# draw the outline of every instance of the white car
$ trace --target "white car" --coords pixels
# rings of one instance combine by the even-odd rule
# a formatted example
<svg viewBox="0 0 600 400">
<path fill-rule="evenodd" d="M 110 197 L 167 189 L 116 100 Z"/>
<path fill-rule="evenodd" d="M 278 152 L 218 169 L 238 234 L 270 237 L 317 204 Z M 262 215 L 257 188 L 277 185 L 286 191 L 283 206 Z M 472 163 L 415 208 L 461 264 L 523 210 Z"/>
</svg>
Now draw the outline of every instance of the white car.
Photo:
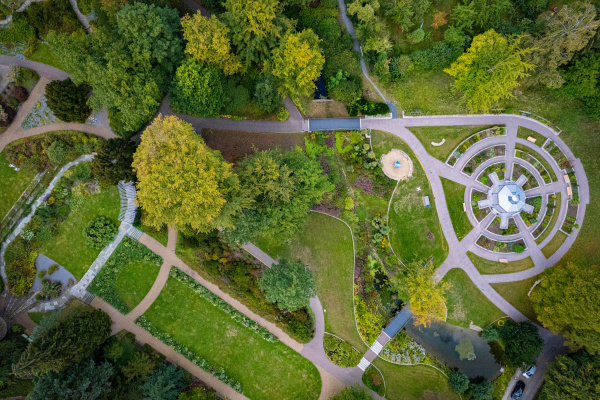
<svg viewBox="0 0 600 400">
<path fill-rule="evenodd" d="M 536 371 L 536 367 L 534 366 L 530 366 L 524 371 L 522 375 L 526 378 L 530 378 Z"/>
</svg>

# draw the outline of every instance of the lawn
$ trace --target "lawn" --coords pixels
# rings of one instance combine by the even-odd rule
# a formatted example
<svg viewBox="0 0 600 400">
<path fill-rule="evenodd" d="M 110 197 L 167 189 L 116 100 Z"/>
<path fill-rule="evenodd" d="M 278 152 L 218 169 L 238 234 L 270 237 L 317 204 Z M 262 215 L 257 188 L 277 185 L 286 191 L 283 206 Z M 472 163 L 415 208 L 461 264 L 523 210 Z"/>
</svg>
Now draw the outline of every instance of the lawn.
<svg viewBox="0 0 600 400">
<path fill-rule="evenodd" d="M 290 257 L 301 260 L 310 267 L 315 276 L 317 288 L 317 294 L 325 312 L 326 331 L 340 337 L 362 352 L 366 348 L 358 333 L 355 322 L 353 300 L 353 284 L 354 262 L 352 238 L 349 228 L 342 222 L 337 220 L 332 217 L 317 213 L 311 213 L 300 232 L 287 244 L 279 245 L 263 240 L 254 243 L 260 248 L 275 259 Z"/>
<path fill-rule="evenodd" d="M 393 364 L 378 358 L 373 364 L 379 368 L 383 375 L 385 381 L 386 391 L 386 399 L 391 400 L 442 399 L 454 399 L 458 400 L 459 396 L 452 391 L 449 386 L 447 377 L 433 367 L 422 365 L 414 365 L 410 366 Z"/>
<path fill-rule="evenodd" d="M 82 232 L 88 223 L 100 216 L 105 216 L 110 219 L 119 227 L 118 217 L 120 209 L 120 198 L 116 185 L 108 190 L 85 198 L 85 202 L 78 210 L 72 210 L 66 220 L 60 225 L 59 233 L 53 236 L 48 242 L 44 243 L 40 251 L 42 253 L 64 267 L 72 273 L 78 281 L 82 278 L 101 251 L 86 245 Z"/>
<path fill-rule="evenodd" d="M 373 148 L 376 154 L 380 154 L 391 147 L 405 151 L 411 159 L 414 167 L 412 177 L 407 181 L 399 182 L 389 211 L 390 238 L 392 247 L 397 256 L 405 263 L 428 260 L 432 257 L 441 264 L 448 254 L 448 246 L 440 226 L 431 188 L 425 172 L 415 155 L 406 143 L 394 135 L 385 132 L 373 130 L 372 135 Z M 430 208 L 423 207 L 422 196 L 429 196 L 430 202 Z"/>
<path fill-rule="evenodd" d="M 130 310 L 134 309 L 143 299 L 150 290 L 158 275 L 160 267 L 153 263 L 146 261 L 135 261 L 120 272 L 116 280 L 115 285 L 119 296 L 125 303 Z"/>
<path fill-rule="evenodd" d="M 470 260 L 481 274 L 498 274 L 519 272 L 534 267 L 534 264 L 530 256 L 521 260 L 506 263 L 502 263 L 485 259 L 469 251 L 467 254 Z"/>
<path fill-rule="evenodd" d="M 520 126 L 519 125 L 518 130 L 517 137 L 526 140 L 529 138 L 527 137 L 532 137 L 536 140 L 535 145 L 541 148 L 546 139 L 546 137 L 530 129 Z"/>
<path fill-rule="evenodd" d="M 448 291 L 446 304 L 448 308 L 448 315 L 447 322 L 456 325 L 468 328 L 471 322 L 476 325 L 483 328 L 492 322 L 506 315 L 492 303 L 487 298 L 475 285 L 464 271 L 457 268 L 453 268 L 444 276 L 443 281 L 452 283 L 452 288 Z"/>
<path fill-rule="evenodd" d="M 560 247 L 564 242 L 568 236 L 564 233 L 558 230 L 555 235 L 543 249 L 542 247 L 542 252 L 545 257 L 548 258 L 554 254 Z M 550 227 L 546 228 L 550 230 Z"/>
<path fill-rule="evenodd" d="M 136 228 L 150 236 L 155 239 L 164 246 L 167 246 L 168 240 L 168 229 L 165 224 L 161 229 L 156 229 L 156 228 L 139 223 L 140 224 L 133 224 Z"/>
<path fill-rule="evenodd" d="M 443 187 L 447 205 L 454 230 L 459 241 L 463 239 L 473 228 L 473 227 L 463 207 L 464 201 L 464 195 L 466 187 L 463 185 L 445 178 L 441 178 L 442 185 Z M 470 204 L 466 206 L 470 208 Z"/>
<path fill-rule="evenodd" d="M 409 127 L 408 129 L 415 134 L 424 146 L 428 153 L 439 160 L 445 162 L 452 153 L 455 148 L 464 140 L 473 134 L 491 127 L 493 125 L 468 125 L 464 126 L 445 126 L 423 127 Z M 445 139 L 444 145 L 439 146 L 435 146 L 430 143 L 432 142 L 438 143 Z"/>
<path fill-rule="evenodd" d="M 47 64 L 64 71 L 68 71 L 67 70 L 61 59 L 53 55 L 51 50 L 51 46 L 46 43 L 39 43 L 37 50 L 29 57 L 29 60 Z"/>
<path fill-rule="evenodd" d="M 556 206 L 553 213 L 548 225 L 542 234 L 535 240 L 538 245 L 543 242 L 546 238 L 551 232 L 553 228 L 557 223 L 562 205 L 561 198 L 562 196 L 560 192 L 555 193 L 555 204 Z M 578 239 L 582 239 L 580 234 Z M 576 240 L 575 245 L 579 242 Z"/>
<path fill-rule="evenodd" d="M 533 309 L 532 303 L 528 296 L 529 291 L 531 288 L 540 277 L 538 275 L 524 280 L 515 282 L 501 283 L 492 283 L 491 286 L 505 299 L 528 318 L 537 323 L 537 315 Z"/>
<path fill-rule="evenodd" d="M 13 168 L 9 167 L 9 163 L 6 159 L 4 152 L 0 152 L 0 221 L 1 221 L 35 176 L 35 174 L 29 173 L 22 169 L 16 172 Z"/>
<path fill-rule="evenodd" d="M 271 343 L 263 339 L 254 332 L 235 321 L 227 314 L 204 299 L 176 279 L 170 278 L 157 299 L 144 316 L 160 330 L 170 333 L 177 342 L 186 346 L 213 365 L 223 367 L 227 375 L 240 382 L 247 397 L 254 399 L 318 399 L 321 389 L 320 375 L 316 367 L 281 342 Z"/>
</svg>

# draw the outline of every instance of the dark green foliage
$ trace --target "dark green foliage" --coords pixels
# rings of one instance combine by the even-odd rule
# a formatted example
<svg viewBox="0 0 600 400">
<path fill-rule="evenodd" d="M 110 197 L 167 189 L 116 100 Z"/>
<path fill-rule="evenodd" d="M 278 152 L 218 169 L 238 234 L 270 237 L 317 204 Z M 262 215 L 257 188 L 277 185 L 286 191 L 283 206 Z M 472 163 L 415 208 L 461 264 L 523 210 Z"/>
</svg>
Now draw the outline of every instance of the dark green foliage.
<svg viewBox="0 0 600 400">
<path fill-rule="evenodd" d="M 181 394 L 176 400 L 220 400 L 220 397 L 217 396 L 215 390 L 209 387 L 196 387 Z"/>
<path fill-rule="evenodd" d="M 554 363 L 552 363 L 545 377 L 544 383 L 539 398 L 542 400 L 561 400 L 565 399 L 580 400 L 596 399 L 600 398 L 600 357 L 592 355 L 585 351 L 576 352 L 567 356 L 559 355 Z"/>
<path fill-rule="evenodd" d="M 361 358 L 361 354 L 354 350 L 351 344 L 345 341 L 341 340 L 334 336 L 326 334 L 324 337 L 324 350 L 330 361 L 339 366 L 344 367 L 355 367 L 359 362 Z"/>
<path fill-rule="evenodd" d="M 47 279 L 42 279 L 43 286 L 41 294 L 44 298 L 48 299 L 52 299 L 57 298 L 61 295 L 62 289 L 62 284 L 59 280 L 54 282 Z"/>
<path fill-rule="evenodd" d="M 516 253 L 523 253 L 525 249 L 522 245 L 518 244 L 515 244 L 513 247 L 513 251 Z"/>
<path fill-rule="evenodd" d="M 25 259 L 17 259 L 11 262 L 7 262 L 5 269 L 7 277 L 7 285 L 10 292 L 14 295 L 26 295 L 31 287 L 36 273 L 34 262 L 29 255 L 29 253 L 25 253 Z M 38 254 L 32 253 L 36 256 Z"/>
<path fill-rule="evenodd" d="M 469 380 L 466 374 L 461 371 L 457 369 L 453 369 L 450 373 L 448 377 L 448 382 L 451 389 L 455 392 L 460 394 L 465 392 L 469 387 Z"/>
<path fill-rule="evenodd" d="M 111 379 L 115 372 L 113 367 L 109 362 L 105 361 L 97 366 L 92 358 L 80 363 L 72 365 L 63 371 L 59 372 L 51 371 L 34 380 L 35 384 L 34 389 L 28 397 L 31 400 L 82 400 L 80 399 L 93 400 L 101 398 L 107 395 L 111 390 Z"/>
<path fill-rule="evenodd" d="M 243 86 L 238 84 L 238 80 L 230 78 L 227 81 L 224 87 L 225 102 L 224 103 L 225 112 L 229 114 L 233 114 L 240 111 L 244 107 L 249 104 L 250 100 L 250 95 L 248 90 Z"/>
<path fill-rule="evenodd" d="M 35 39 L 36 32 L 34 27 L 29 24 L 24 14 L 22 13 L 14 13 L 12 23 L 7 26 L 0 29 L 0 42 L 9 45 L 14 45 L 26 43 L 32 38 Z"/>
<path fill-rule="evenodd" d="M 63 141 L 57 140 L 52 143 L 48 148 L 46 152 L 49 160 L 56 166 L 61 165 L 66 162 L 67 158 L 68 147 Z"/>
<path fill-rule="evenodd" d="M 350 387 L 345 389 L 339 394 L 330 398 L 330 400 L 372 400 L 372 397 L 366 388 L 356 385 L 358 386 Z"/>
<path fill-rule="evenodd" d="M 280 309 L 292 311 L 309 306 L 310 298 L 315 295 L 315 281 L 312 273 L 301 261 L 281 260 L 278 264 L 271 267 L 265 270 L 259 282 L 260 289 L 265 292 L 266 298 L 269 302 L 276 303 Z"/>
<path fill-rule="evenodd" d="M 425 50 L 419 50 L 412 52 L 410 56 L 414 64 L 414 67 L 425 71 L 440 70 L 450 65 L 460 54 L 460 49 L 458 52 L 454 50 L 445 42 L 435 42 L 433 46 Z"/>
<path fill-rule="evenodd" d="M 508 366 L 520 367 L 524 365 L 532 365 L 539 354 L 540 354 L 544 344 L 543 340 L 539 335 L 537 327 L 529 321 L 514 323 L 516 322 L 508 321 L 500 330 L 500 337 L 504 344 L 505 350 L 504 357 Z"/>
<path fill-rule="evenodd" d="M 497 327 L 493 325 L 487 325 L 483 330 L 481 334 L 482 338 L 490 342 L 498 340 L 500 335 L 498 327 Z"/>
<path fill-rule="evenodd" d="M 361 99 L 362 93 L 362 78 L 354 76 L 350 76 L 350 77 L 343 80 L 337 85 L 331 88 L 328 87 L 328 95 L 331 99 L 336 100 L 342 102 L 348 106 L 352 106 Z"/>
<path fill-rule="evenodd" d="M 224 88 L 223 90 L 224 77 L 223 73 L 217 68 L 206 67 L 202 66 L 193 60 L 188 59 L 177 69 L 176 76 L 173 82 L 173 87 L 171 95 L 171 105 L 174 110 L 178 112 L 197 116 L 208 117 L 216 117 L 223 106 L 224 102 Z"/>
<path fill-rule="evenodd" d="M 49 107 L 57 118 L 65 122 L 75 122 L 84 123 L 91 112 L 91 108 L 87 104 L 87 99 L 91 88 L 85 84 L 76 85 L 69 77 L 63 81 L 56 80 L 49 83 L 46 87 L 46 96 Z"/>
<path fill-rule="evenodd" d="M 49 0 L 41 2 L 34 2 L 25 10 L 28 23 L 36 29 L 38 37 L 42 37 L 51 31 L 71 33 L 77 31 L 83 31 L 84 27 L 77 18 L 69 1 L 70 0 Z"/>
<path fill-rule="evenodd" d="M 17 377 L 22 377 L 38 375 L 53 371 L 59 372 L 74 363 L 82 361 L 94 351 L 111 335 L 111 319 L 103 310 L 84 311 L 74 310 L 63 319 L 54 318 L 44 319 L 45 322 L 34 330 L 33 339 L 17 363 L 13 365 L 13 372 Z"/>
<path fill-rule="evenodd" d="M 136 352 L 126 365 L 121 368 L 121 371 L 125 377 L 127 382 L 142 380 L 149 376 L 156 368 L 156 364 L 146 353 L 140 352 Z"/>
<path fill-rule="evenodd" d="M 384 103 L 378 103 L 362 98 L 355 103 L 355 104 L 347 106 L 348 112 L 351 116 L 355 116 L 359 114 L 366 115 L 384 115 L 390 113 L 389 107 Z"/>
<path fill-rule="evenodd" d="M 182 370 L 173 365 L 162 364 L 154 374 L 147 378 L 142 387 L 146 400 L 176 400 L 184 385 L 184 375 Z"/>
<path fill-rule="evenodd" d="M 325 18 L 320 22 L 316 31 L 321 40 L 326 43 L 331 43 L 338 39 L 341 35 L 342 31 L 340 27 L 336 18 Z"/>
<path fill-rule="evenodd" d="M 100 250 L 107 246 L 114 238 L 118 234 L 118 229 L 112 221 L 104 216 L 100 216 L 95 220 L 90 222 L 83 231 L 83 235 L 86 239 L 86 245 Z"/>
<path fill-rule="evenodd" d="M 261 74 L 257 80 L 254 92 L 254 99 L 261 110 L 270 113 L 275 111 L 282 106 L 282 96 L 277 91 L 274 78 L 269 74 Z"/>
<path fill-rule="evenodd" d="M 97 154 L 92 161 L 91 166 L 93 173 L 103 187 L 109 187 L 115 185 L 122 180 L 128 182 L 136 180 L 136 176 L 131 166 L 133 162 L 133 155 L 136 149 L 136 144 L 132 140 L 117 138 L 119 139 L 111 139 L 101 142 L 97 148 Z"/>
<path fill-rule="evenodd" d="M 600 119 L 600 107 L 597 106 L 600 101 L 600 51 L 597 50 L 584 55 L 569 66 L 567 70 L 561 73 L 565 82 L 558 92 L 570 98 L 579 100 L 583 106 L 583 108 L 588 114 L 597 119 Z"/>
<path fill-rule="evenodd" d="M 12 364 L 17 362 L 22 354 L 25 350 L 28 342 L 23 338 L 18 335 L 12 334 L 0 341 L 0 353 L 3 357 L 0 357 L 0 382 L 4 382 L 5 385 L 9 385 L 15 382 L 15 378 L 11 376 L 12 370 Z"/>
<path fill-rule="evenodd" d="M 475 384 L 471 384 L 469 388 L 466 393 L 470 398 L 472 400 L 491 400 L 494 390 L 492 383 L 486 380 L 484 380 Z"/>
</svg>

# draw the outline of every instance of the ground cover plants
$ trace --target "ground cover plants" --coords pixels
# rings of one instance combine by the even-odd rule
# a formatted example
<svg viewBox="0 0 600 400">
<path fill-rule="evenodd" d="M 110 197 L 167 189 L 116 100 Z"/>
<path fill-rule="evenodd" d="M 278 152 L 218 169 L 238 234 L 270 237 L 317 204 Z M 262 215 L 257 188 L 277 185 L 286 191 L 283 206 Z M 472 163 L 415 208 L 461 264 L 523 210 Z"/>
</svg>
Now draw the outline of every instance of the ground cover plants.
<svg viewBox="0 0 600 400">
<path fill-rule="evenodd" d="M 341 367 L 355 367 L 360 361 L 363 355 L 353 348 L 351 344 L 330 334 L 326 334 L 324 337 L 324 343 L 323 345 L 325 353 L 330 361 Z"/>
<path fill-rule="evenodd" d="M 123 314 L 130 312 L 144 297 L 150 289 L 158 274 L 162 262 L 162 258 L 150 251 L 147 247 L 129 238 L 125 237 L 102 267 L 88 288 L 90 292 L 102 298 Z"/>
</svg>

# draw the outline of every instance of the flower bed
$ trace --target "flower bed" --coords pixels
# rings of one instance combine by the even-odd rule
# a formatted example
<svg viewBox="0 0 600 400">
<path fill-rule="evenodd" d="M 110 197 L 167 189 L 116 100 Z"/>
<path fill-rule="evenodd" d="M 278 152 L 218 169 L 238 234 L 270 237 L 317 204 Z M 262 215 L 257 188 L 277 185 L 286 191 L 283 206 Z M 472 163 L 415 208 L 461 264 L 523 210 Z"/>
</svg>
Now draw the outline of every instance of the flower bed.
<svg viewBox="0 0 600 400">
<path fill-rule="evenodd" d="M 520 253 L 526 249 L 526 245 L 523 239 L 519 239 L 514 241 L 505 242 L 495 241 L 483 235 L 477 240 L 477 245 L 487 250 L 499 253 Z"/>
<path fill-rule="evenodd" d="M 562 231 L 568 234 L 572 233 L 573 229 L 579 228 L 579 224 L 576 223 L 576 219 L 578 214 L 578 208 L 579 208 L 578 204 L 569 203 L 567 209 L 567 214 L 561 228 Z"/>
<path fill-rule="evenodd" d="M 509 235 L 513 235 L 519 233 L 519 230 L 513 218 L 509 218 L 509 224 L 507 229 L 501 229 L 500 224 L 501 220 L 500 217 L 496 217 L 490 224 L 487 228 L 488 231 L 492 233 L 505 236 Z"/>
<path fill-rule="evenodd" d="M 471 176 L 476 169 L 485 161 L 496 157 L 500 157 L 505 155 L 505 145 L 497 145 L 483 150 L 473 157 L 467 162 L 463 168 L 462 172 L 469 176 Z"/>
<path fill-rule="evenodd" d="M 527 198 L 526 203 L 531 205 L 534 207 L 534 211 L 530 214 L 524 213 L 526 212 L 521 213 L 521 217 L 525 223 L 527 227 L 529 227 L 534 224 L 538 222 L 539 218 L 542 218 L 539 214 L 541 210 L 542 202 L 542 196 L 535 196 L 537 197 Z"/>
<path fill-rule="evenodd" d="M 353 367 L 357 366 L 363 356 L 349 343 L 331 334 L 325 333 L 323 345 L 325 353 L 331 362 L 341 367 Z"/>
<path fill-rule="evenodd" d="M 579 204 L 580 202 L 579 197 L 579 193 L 578 184 L 575 172 L 573 170 L 569 170 L 567 174 L 568 174 L 570 181 L 572 189 L 573 194 L 570 203 L 575 204 Z"/>
<path fill-rule="evenodd" d="M 570 161 L 559 147 L 559 146 L 552 141 L 547 141 L 545 145 L 544 144 L 544 149 L 553 157 L 557 164 L 561 169 L 565 169 L 570 167 L 571 165 Z"/>
<path fill-rule="evenodd" d="M 170 334 L 162 331 L 155 326 L 143 316 L 141 316 L 136 319 L 136 324 L 167 345 L 185 357 L 197 366 L 214 376 L 218 379 L 231 387 L 236 391 L 243 394 L 242 386 L 241 383 L 230 377 L 226 373 L 223 367 L 215 367 L 202 357 L 198 355 L 187 347 L 175 341 Z"/>
<path fill-rule="evenodd" d="M 523 184 L 522 188 L 525 192 L 530 189 L 538 187 L 539 183 L 536 178 L 527 167 L 516 162 L 513 164 L 512 175 L 512 180 L 517 181 L 521 175 L 527 176 L 527 181 Z"/>
<path fill-rule="evenodd" d="M 552 217 L 555 211 L 556 203 L 556 194 L 547 194 L 547 204 L 545 213 L 543 218 L 541 222 L 532 234 L 535 240 L 536 239 L 541 236 L 549 225 L 552 219 Z"/>
<path fill-rule="evenodd" d="M 489 178 L 489 174 L 496 172 L 500 180 L 504 179 L 504 174 L 506 170 L 505 162 L 499 162 L 493 164 L 489 166 L 483 171 L 479 175 L 477 179 L 480 182 L 489 187 L 493 184 Z"/>
<path fill-rule="evenodd" d="M 487 193 L 484 193 L 477 190 L 471 190 L 471 205 L 473 213 L 476 219 L 480 222 L 490 213 L 489 208 L 479 209 L 478 205 L 478 201 L 487 199 Z"/>
<path fill-rule="evenodd" d="M 425 348 L 416 342 L 402 329 L 393 339 L 389 341 L 382 351 L 380 355 L 382 358 L 398 364 L 416 364 L 424 362 L 427 356 Z"/>
<path fill-rule="evenodd" d="M 451 155 L 447 160 L 446 163 L 451 166 L 454 166 L 460 157 L 472 146 L 476 143 L 482 140 L 498 136 L 506 135 L 506 128 L 503 126 L 496 126 L 476 133 L 470 136 L 457 146 Z"/>
<path fill-rule="evenodd" d="M 515 151 L 515 157 L 526 161 L 534 167 L 540 174 L 545 183 L 545 184 L 550 184 L 553 180 L 544 165 L 543 165 L 532 155 L 531 155 L 529 151 L 517 149 Z"/>
</svg>

